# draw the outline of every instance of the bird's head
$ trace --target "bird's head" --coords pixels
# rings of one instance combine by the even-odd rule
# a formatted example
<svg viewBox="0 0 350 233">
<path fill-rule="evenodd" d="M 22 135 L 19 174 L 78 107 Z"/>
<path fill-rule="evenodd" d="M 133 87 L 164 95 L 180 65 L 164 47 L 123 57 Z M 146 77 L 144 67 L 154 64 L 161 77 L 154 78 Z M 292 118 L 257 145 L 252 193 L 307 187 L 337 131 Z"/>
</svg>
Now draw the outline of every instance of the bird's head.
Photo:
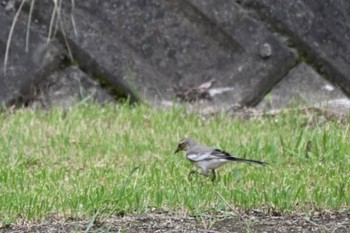
<svg viewBox="0 0 350 233">
<path fill-rule="evenodd" d="M 176 150 L 174 153 L 175 154 L 180 151 L 186 151 L 196 143 L 191 139 L 187 137 L 185 138 L 180 141 Z"/>
</svg>

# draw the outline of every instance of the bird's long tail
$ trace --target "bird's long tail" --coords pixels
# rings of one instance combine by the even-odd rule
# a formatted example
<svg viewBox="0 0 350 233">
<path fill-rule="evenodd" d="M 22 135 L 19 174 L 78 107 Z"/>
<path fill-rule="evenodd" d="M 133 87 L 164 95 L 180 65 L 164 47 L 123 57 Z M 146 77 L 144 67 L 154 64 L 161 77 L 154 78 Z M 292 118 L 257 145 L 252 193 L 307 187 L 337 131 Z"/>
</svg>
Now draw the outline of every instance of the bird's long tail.
<svg viewBox="0 0 350 233">
<path fill-rule="evenodd" d="M 258 164 L 262 166 L 264 166 L 268 165 L 268 163 L 256 160 L 246 159 L 234 157 L 229 157 L 228 159 L 232 161 L 240 162 L 251 163 Z"/>
</svg>

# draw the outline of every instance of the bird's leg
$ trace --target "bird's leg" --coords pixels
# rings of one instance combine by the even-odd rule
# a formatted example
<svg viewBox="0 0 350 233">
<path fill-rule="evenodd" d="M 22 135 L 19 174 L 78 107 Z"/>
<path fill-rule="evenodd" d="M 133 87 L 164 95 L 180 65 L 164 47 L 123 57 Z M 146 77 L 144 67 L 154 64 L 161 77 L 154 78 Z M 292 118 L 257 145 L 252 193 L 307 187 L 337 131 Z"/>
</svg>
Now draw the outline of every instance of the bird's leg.
<svg viewBox="0 0 350 233">
<path fill-rule="evenodd" d="M 197 171 L 193 170 L 191 170 L 188 175 L 188 179 L 191 180 L 191 176 L 198 173 Z"/>
<path fill-rule="evenodd" d="M 214 169 L 212 169 L 212 177 L 211 181 L 214 182 L 217 176 L 217 171 Z"/>
</svg>

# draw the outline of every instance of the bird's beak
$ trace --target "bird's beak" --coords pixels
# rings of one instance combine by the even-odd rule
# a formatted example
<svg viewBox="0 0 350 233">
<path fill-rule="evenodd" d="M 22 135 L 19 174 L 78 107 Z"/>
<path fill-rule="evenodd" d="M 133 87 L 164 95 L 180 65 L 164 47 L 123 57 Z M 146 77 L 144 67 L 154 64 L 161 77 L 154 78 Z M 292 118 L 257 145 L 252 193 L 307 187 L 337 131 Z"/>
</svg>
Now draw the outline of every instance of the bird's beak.
<svg viewBox="0 0 350 233">
<path fill-rule="evenodd" d="M 180 148 L 179 145 L 174 153 L 175 154 L 179 152 L 180 151 L 182 150 Z"/>
</svg>

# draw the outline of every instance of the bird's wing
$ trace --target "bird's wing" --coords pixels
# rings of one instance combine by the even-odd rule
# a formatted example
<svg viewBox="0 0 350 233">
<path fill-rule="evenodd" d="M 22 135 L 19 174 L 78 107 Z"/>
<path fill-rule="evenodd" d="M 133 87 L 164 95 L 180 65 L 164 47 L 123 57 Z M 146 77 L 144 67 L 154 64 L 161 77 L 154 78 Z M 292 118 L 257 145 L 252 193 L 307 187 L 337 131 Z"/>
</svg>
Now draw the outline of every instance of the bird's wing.
<svg viewBox="0 0 350 233">
<path fill-rule="evenodd" d="M 192 161 L 194 162 L 203 161 L 207 161 L 220 159 L 224 159 L 235 158 L 235 157 L 224 151 L 217 149 L 209 148 L 205 148 L 205 150 L 201 151 L 195 151 L 197 152 L 191 151 L 190 150 L 187 154 L 187 158 Z"/>
<path fill-rule="evenodd" d="M 211 156 L 215 157 L 216 158 L 228 159 L 229 158 L 235 158 L 234 156 L 225 151 L 219 149 L 215 149 L 211 152 Z"/>
<path fill-rule="evenodd" d="M 205 160 L 209 160 L 213 159 L 210 157 L 212 157 L 210 151 L 208 152 L 188 152 L 186 155 L 189 160 L 193 162 L 203 161 Z"/>
</svg>

